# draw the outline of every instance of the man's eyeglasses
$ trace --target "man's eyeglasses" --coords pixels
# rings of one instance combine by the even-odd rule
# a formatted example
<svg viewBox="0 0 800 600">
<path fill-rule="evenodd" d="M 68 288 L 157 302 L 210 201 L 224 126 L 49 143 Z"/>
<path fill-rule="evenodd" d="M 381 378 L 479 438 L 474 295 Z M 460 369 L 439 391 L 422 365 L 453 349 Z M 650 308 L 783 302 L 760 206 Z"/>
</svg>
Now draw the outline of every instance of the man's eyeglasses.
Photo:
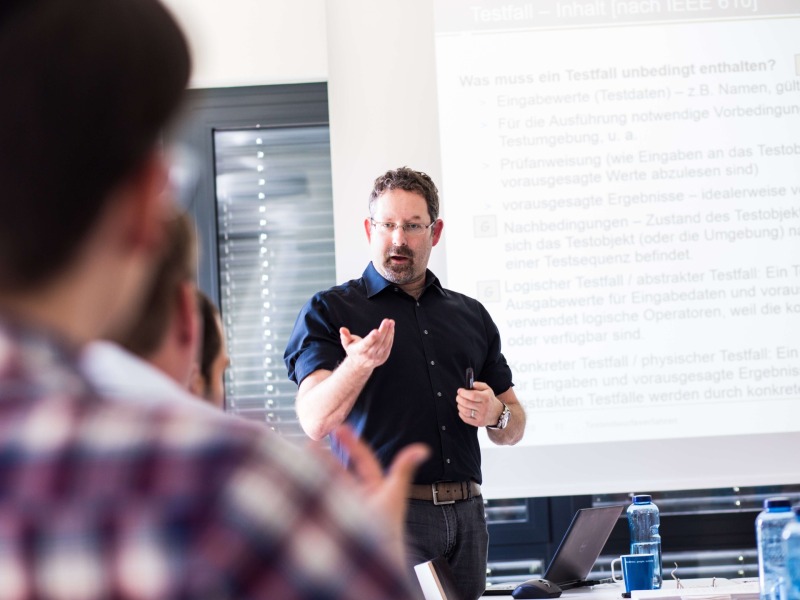
<svg viewBox="0 0 800 600">
<path fill-rule="evenodd" d="M 383 234 L 390 235 L 398 228 L 402 228 L 405 234 L 411 236 L 418 236 L 423 234 L 435 224 L 435 221 L 427 226 L 420 223 L 408 223 L 400 224 L 392 222 L 386 222 L 376 221 L 370 217 L 371 226 L 378 232 Z"/>
</svg>

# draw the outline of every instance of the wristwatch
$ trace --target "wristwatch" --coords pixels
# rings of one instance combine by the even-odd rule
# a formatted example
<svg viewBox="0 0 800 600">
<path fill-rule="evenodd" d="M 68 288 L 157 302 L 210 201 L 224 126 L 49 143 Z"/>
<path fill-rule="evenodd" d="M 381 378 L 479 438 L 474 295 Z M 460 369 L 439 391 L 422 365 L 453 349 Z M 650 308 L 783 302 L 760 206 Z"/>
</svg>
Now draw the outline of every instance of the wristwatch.
<svg viewBox="0 0 800 600">
<path fill-rule="evenodd" d="M 504 429 L 507 427 L 509 420 L 511 414 L 509 408 L 503 402 L 503 409 L 496 425 L 492 426 L 487 426 L 487 429 Z"/>
</svg>

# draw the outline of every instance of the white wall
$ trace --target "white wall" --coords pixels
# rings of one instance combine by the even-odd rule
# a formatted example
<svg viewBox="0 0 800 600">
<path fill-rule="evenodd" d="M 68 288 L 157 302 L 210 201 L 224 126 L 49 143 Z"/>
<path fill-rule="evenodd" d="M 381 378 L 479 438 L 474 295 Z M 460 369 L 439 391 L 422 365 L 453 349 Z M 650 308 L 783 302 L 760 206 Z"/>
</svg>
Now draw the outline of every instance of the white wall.
<svg viewBox="0 0 800 600">
<path fill-rule="evenodd" d="M 163 0 L 184 28 L 189 38 L 194 60 L 194 71 L 191 86 L 197 88 L 221 87 L 327 81 L 327 50 L 325 0 Z"/>
<path fill-rule="evenodd" d="M 438 183 L 441 179 L 433 26 L 433 0 L 330 0 L 327 17 L 329 92 L 335 221 L 337 277 L 340 281 L 360 275 L 368 261 L 366 239 L 362 224 L 368 214 L 367 203 L 373 180 L 388 169 L 406 165 L 427 172 Z M 433 250 L 430 268 L 445 281 L 443 243 Z M 447 203 L 444 196 L 442 212 L 446 213 Z"/>
<path fill-rule="evenodd" d="M 208 0 L 165 0 L 189 35 L 195 64 L 191 87 L 198 88 L 327 81 L 329 89 L 337 277 L 340 281 L 360 275 L 367 262 L 367 245 L 362 223 L 367 214 L 367 200 L 373 179 L 387 169 L 405 165 L 428 172 L 437 183 L 441 180 L 435 74 L 432 0 Z M 442 243 L 433 253 L 430 267 L 445 281 L 444 252 Z M 448 204 L 443 196 L 442 214 L 446 214 Z"/>
</svg>

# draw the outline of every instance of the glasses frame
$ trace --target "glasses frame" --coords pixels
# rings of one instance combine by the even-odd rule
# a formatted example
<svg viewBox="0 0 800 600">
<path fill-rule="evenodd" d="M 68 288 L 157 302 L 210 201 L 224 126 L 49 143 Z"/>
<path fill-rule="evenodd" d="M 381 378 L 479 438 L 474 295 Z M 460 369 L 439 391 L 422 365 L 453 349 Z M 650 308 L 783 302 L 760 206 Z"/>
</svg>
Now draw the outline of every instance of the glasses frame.
<svg viewBox="0 0 800 600">
<path fill-rule="evenodd" d="M 398 228 L 402 229 L 405 235 L 416 237 L 424 235 L 425 232 L 433 227 L 436 223 L 436 220 L 426 226 L 420 223 L 406 223 L 400 224 L 392 222 L 377 221 L 370 217 L 370 222 L 373 229 L 379 233 L 390 235 L 394 233 Z M 383 227 L 378 228 L 378 225 L 382 225 Z M 413 227 L 415 229 L 409 229 L 409 227 Z"/>
</svg>

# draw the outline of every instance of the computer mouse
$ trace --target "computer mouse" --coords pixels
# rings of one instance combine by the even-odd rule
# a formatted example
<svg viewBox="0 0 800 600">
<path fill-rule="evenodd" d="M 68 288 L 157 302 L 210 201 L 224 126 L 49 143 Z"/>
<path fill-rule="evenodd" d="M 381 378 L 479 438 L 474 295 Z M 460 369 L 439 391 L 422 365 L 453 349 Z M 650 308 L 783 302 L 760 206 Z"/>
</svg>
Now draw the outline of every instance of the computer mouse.
<svg viewBox="0 0 800 600">
<path fill-rule="evenodd" d="M 518 585 L 512 592 L 512 597 L 518 599 L 531 599 L 554 598 L 559 597 L 562 592 L 561 588 L 557 585 L 549 581 L 542 579 L 530 579 Z"/>
</svg>

